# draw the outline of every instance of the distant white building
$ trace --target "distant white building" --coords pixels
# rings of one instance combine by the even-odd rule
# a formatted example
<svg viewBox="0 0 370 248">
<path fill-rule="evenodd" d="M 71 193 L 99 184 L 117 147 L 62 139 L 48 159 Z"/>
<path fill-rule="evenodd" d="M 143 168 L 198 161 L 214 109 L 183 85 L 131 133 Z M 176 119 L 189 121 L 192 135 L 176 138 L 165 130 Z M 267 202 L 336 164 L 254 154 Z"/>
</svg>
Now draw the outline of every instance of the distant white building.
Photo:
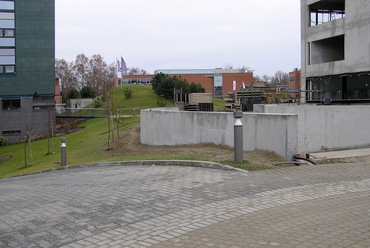
<svg viewBox="0 0 370 248">
<path fill-rule="evenodd" d="M 312 90 L 313 92 L 304 93 L 307 102 L 314 102 L 323 100 L 325 97 L 329 97 L 332 102 L 370 102 L 370 0 L 301 0 L 301 19 L 302 31 L 301 35 L 302 49 L 302 90 Z"/>
</svg>

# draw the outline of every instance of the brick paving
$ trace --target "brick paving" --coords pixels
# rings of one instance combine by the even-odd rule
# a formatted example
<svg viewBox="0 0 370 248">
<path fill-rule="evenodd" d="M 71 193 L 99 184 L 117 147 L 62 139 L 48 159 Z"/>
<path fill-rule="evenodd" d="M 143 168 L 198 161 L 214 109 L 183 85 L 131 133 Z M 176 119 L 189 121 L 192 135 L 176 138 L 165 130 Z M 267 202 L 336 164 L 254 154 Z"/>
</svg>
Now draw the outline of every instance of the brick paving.
<svg viewBox="0 0 370 248">
<path fill-rule="evenodd" d="M 370 164 L 337 164 L 333 165 L 305 166 L 246 173 L 230 171 L 190 167 L 156 166 L 115 166 L 80 168 L 0 180 L 0 247 L 61 247 L 65 248 L 96 247 L 264 247 L 370 247 Z"/>
</svg>

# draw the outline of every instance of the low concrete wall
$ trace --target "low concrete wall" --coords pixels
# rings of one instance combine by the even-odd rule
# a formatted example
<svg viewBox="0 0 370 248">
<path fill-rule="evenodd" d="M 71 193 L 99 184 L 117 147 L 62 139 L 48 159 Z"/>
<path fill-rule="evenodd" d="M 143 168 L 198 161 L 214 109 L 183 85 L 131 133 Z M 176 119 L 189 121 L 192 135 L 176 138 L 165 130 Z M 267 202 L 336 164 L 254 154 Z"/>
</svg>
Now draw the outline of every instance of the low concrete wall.
<svg viewBox="0 0 370 248">
<path fill-rule="evenodd" d="M 298 149 L 299 153 L 304 152 L 317 152 L 323 149 L 336 150 L 342 149 L 366 147 L 370 146 L 370 105 L 352 106 L 346 106 L 300 105 L 255 105 L 254 111 L 260 113 L 273 113 L 294 114 L 298 114 Z"/>
<path fill-rule="evenodd" d="M 149 145 L 166 145 L 170 146 L 179 145 L 204 144 L 213 144 L 233 147 L 234 139 L 233 135 L 234 125 L 233 113 L 197 112 L 184 112 L 172 109 L 171 110 L 161 109 L 150 109 L 141 111 L 141 143 Z M 267 114 L 245 113 L 242 120 L 244 126 L 243 129 L 244 151 L 265 150 L 274 152 L 288 159 L 293 154 L 297 153 L 298 128 L 297 123 L 298 118 L 297 115 L 283 114 Z"/>
<path fill-rule="evenodd" d="M 94 99 L 90 98 L 81 98 L 77 99 L 68 99 L 67 102 L 67 108 L 77 109 L 81 109 L 93 103 L 94 101 Z"/>
</svg>

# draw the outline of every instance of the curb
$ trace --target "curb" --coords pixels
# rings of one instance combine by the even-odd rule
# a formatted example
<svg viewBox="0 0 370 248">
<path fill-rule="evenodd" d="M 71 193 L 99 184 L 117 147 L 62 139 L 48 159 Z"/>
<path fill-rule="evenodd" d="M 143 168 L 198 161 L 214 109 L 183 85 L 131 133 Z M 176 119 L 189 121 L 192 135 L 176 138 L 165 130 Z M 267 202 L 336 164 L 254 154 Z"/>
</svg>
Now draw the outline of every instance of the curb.
<svg viewBox="0 0 370 248">
<path fill-rule="evenodd" d="M 240 172 L 247 173 L 248 171 L 237 168 L 230 166 L 218 163 L 209 162 L 203 161 L 177 160 L 144 160 L 142 161 L 125 161 L 105 162 L 73 166 L 61 167 L 48 170 L 21 175 L 5 178 L 0 178 L 0 180 L 4 179 L 20 177 L 24 176 L 41 174 L 46 173 L 60 171 L 80 168 L 91 167 L 97 167 L 118 166 L 137 166 L 141 165 L 146 166 L 174 166 L 197 167 L 223 170 L 228 171 L 236 171 Z"/>
</svg>

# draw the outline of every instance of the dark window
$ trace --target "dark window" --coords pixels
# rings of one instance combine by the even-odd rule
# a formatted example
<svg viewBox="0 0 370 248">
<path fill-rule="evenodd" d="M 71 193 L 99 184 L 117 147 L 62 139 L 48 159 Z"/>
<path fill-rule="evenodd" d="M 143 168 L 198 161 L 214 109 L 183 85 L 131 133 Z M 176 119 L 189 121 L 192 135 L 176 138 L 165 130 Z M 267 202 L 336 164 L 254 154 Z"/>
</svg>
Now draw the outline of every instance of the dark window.
<svg viewBox="0 0 370 248">
<path fill-rule="evenodd" d="M 33 110 L 37 111 L 38 110 L 46 110 L 50 109 L 50 106 L 43 105 L 41 106 L 33 106 Z"/>
<path fill-rule="evenodd" d="M 5 110 L 20 110 L 21 108 L 21 101 L 18 97 L 18 99 L 3 99 L 2 102 L 2 109 Z"/>
<path fill-rule="evenodd" d="M 2 135 L 17 135 L 21 134 L 21 130 L 11 130 L 7 131 L 2 131 Z"/>
<path fill-rule="evenodd" d="M 295 82 L 295 76 L 290 76 L 290 82 Z"/>
<path fill-rule="evenodd" d="M 222 97 L 223 93 L 222 91 L 223 91 L 222 87 L 218 86 L 219 87 L 215 87 L 215 97 Z"/>
</svg>

